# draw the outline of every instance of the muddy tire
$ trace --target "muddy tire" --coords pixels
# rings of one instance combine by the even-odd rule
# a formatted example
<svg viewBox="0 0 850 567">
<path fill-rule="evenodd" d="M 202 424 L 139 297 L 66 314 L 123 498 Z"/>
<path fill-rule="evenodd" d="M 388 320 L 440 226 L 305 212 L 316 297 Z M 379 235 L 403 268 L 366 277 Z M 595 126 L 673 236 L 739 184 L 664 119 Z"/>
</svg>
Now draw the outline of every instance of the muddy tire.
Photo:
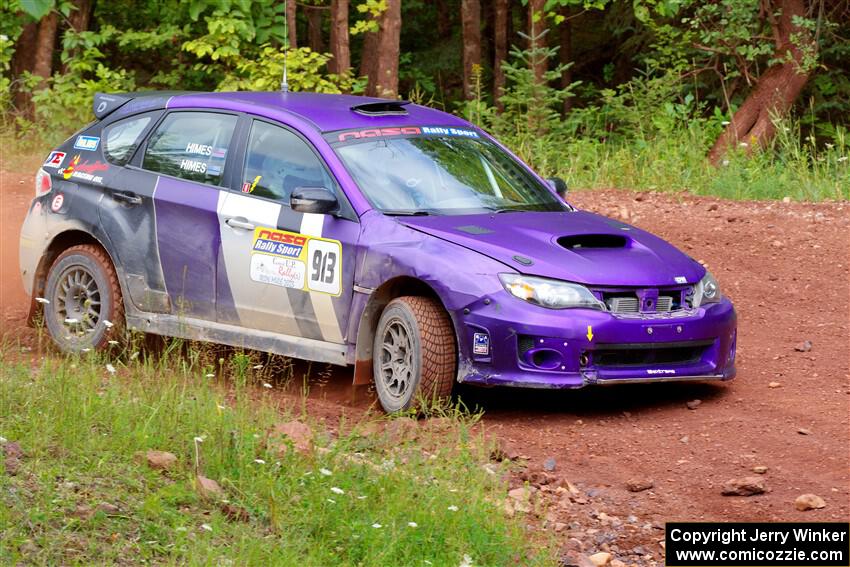
<svg viewBox="0 0 850 567">
<path fill-rule="evenodd" d="M 456 376 L 457 356 L 455 335 L 447 312 L 437 300 L 425 297 L 404 296 L 391 301 L 384 310 L 379 321 L 373 345 L 373 376 L 380 403 L 386 412 L 392 413 L 418 407 L 422 402 L 441 401 L 449 398 Z"/>
<path fill-rule="evenodd" d="M 58 256 L 48 272 L 45 293 L 48 304 L 43 305 L 44 320 L 49 334 L 61 351 L 68 353 L 80 352 L 86 349 L 103 349 L 112 338 L 117 338 L 124 326 L 124 306 L 118 278 L 108 254 L 100 246 L 88 244 L 71 247 Z"/>
</svg>

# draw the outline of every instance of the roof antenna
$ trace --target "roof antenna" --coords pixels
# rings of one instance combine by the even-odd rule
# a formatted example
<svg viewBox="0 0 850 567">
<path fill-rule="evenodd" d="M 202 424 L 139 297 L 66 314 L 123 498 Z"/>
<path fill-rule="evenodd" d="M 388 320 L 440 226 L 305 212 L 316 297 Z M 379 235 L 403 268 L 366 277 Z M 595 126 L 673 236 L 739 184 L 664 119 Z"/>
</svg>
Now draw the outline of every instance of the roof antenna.
<svg viewBox="0 0 850 567">
<path fill-rule="evenodd" d="M 289 87 L 287 77 L 287 59 L 289 44 L 288 19 L 288 2 L 291 0 L 284 0 L 284 8 L 285 6 L 284 19 L 285 40 L 284 49 L 283 76 L 280 88 L 283 93 L 289 93 Z"/>
</svg>

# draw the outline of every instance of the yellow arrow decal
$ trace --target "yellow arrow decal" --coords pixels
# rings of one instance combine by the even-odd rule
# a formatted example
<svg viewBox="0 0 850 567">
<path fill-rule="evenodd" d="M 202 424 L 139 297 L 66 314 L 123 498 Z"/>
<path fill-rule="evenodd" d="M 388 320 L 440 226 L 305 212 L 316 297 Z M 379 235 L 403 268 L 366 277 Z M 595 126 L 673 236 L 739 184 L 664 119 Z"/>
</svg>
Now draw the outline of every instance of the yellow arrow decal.
<svg viewBox="0 0 850 567">
<path fill-rule="evenodd" d="M 592 326 L 588 325 L 587 328 L 587 335 L 588 341 L 592 341 L 593 337 Z"/>
</svg>

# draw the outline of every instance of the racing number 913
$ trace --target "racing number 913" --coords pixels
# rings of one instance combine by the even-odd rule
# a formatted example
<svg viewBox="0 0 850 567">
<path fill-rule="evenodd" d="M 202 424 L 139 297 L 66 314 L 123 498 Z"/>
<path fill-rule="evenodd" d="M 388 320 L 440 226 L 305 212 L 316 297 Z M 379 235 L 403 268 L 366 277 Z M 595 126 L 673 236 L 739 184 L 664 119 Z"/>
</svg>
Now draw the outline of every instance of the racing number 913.
<svg viewBox="0 0 850 567">
<path fill-rule="evenodd" d="M 331 251 L 325 252 L 317 248 L 313 255 L 313 270 L 311 278 L 313 282 L 321 282 L 329 284 L 333 284 L 335 270 L 337 261 L 337 257 L 336 253 Z"/>
<path fill-rule="evenodd" d="M 341 291 L 341 270 L 340 257 L 341 247 L 338 242 L 311 238 L 308 242 L 308 256 L 311 269 L 308 286 L 311 291 L 317 291 L 334 295 L 339 295 Z"/>
</svg>

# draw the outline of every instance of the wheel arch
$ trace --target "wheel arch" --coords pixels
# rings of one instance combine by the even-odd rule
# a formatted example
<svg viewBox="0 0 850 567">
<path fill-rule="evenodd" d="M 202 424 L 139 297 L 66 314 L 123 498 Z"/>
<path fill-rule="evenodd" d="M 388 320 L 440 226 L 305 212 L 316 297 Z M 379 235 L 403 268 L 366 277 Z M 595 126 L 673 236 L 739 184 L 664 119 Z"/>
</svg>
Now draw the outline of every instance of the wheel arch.
<svg viewBox="0 0 850 567">
<path fill-rule="evenodd" d="M 371 293 L 369 299 L 360 316 L 355 346 L 355 367 L 353 383 L 357 385 L 371 384 L 373 377 L 372 371 L 373 345 L 378 323 L 385 307 L 394 299 L 404 296 L 417 296 L 430 297 L 438 301 L 443 308 L 448 313 L 445 303 L 435 289 L 425 281 L 411 276 L 398 276 L 383 283 Z M 449 312 L 449 318 L 457 342 L 457 332 L 454 321 Z"/>
<path fill-rule="evenodd" d="M 84 230 L 73 228 L 64 231 L 56 235 L 46 247 L 37 266 L 33 281 L 33 289 L 30 308 L 27 319 L 28 325 L 33 326 L 37 315 L 40 311 L 40 304 L 36 301 L 36 297 L 43 297 L 49 271 L 58 256 L 67 249 L 77 245 L 90 244 L 98 246 L 104 250 L 117 273 L 120 273 L 112 255 L 105 244 L 90 233 Z M 121 277 L 119 276 L 119 285 L 123 286 Z M 122 288 L 122 297 L 124 293 Z"/>
</svg>

